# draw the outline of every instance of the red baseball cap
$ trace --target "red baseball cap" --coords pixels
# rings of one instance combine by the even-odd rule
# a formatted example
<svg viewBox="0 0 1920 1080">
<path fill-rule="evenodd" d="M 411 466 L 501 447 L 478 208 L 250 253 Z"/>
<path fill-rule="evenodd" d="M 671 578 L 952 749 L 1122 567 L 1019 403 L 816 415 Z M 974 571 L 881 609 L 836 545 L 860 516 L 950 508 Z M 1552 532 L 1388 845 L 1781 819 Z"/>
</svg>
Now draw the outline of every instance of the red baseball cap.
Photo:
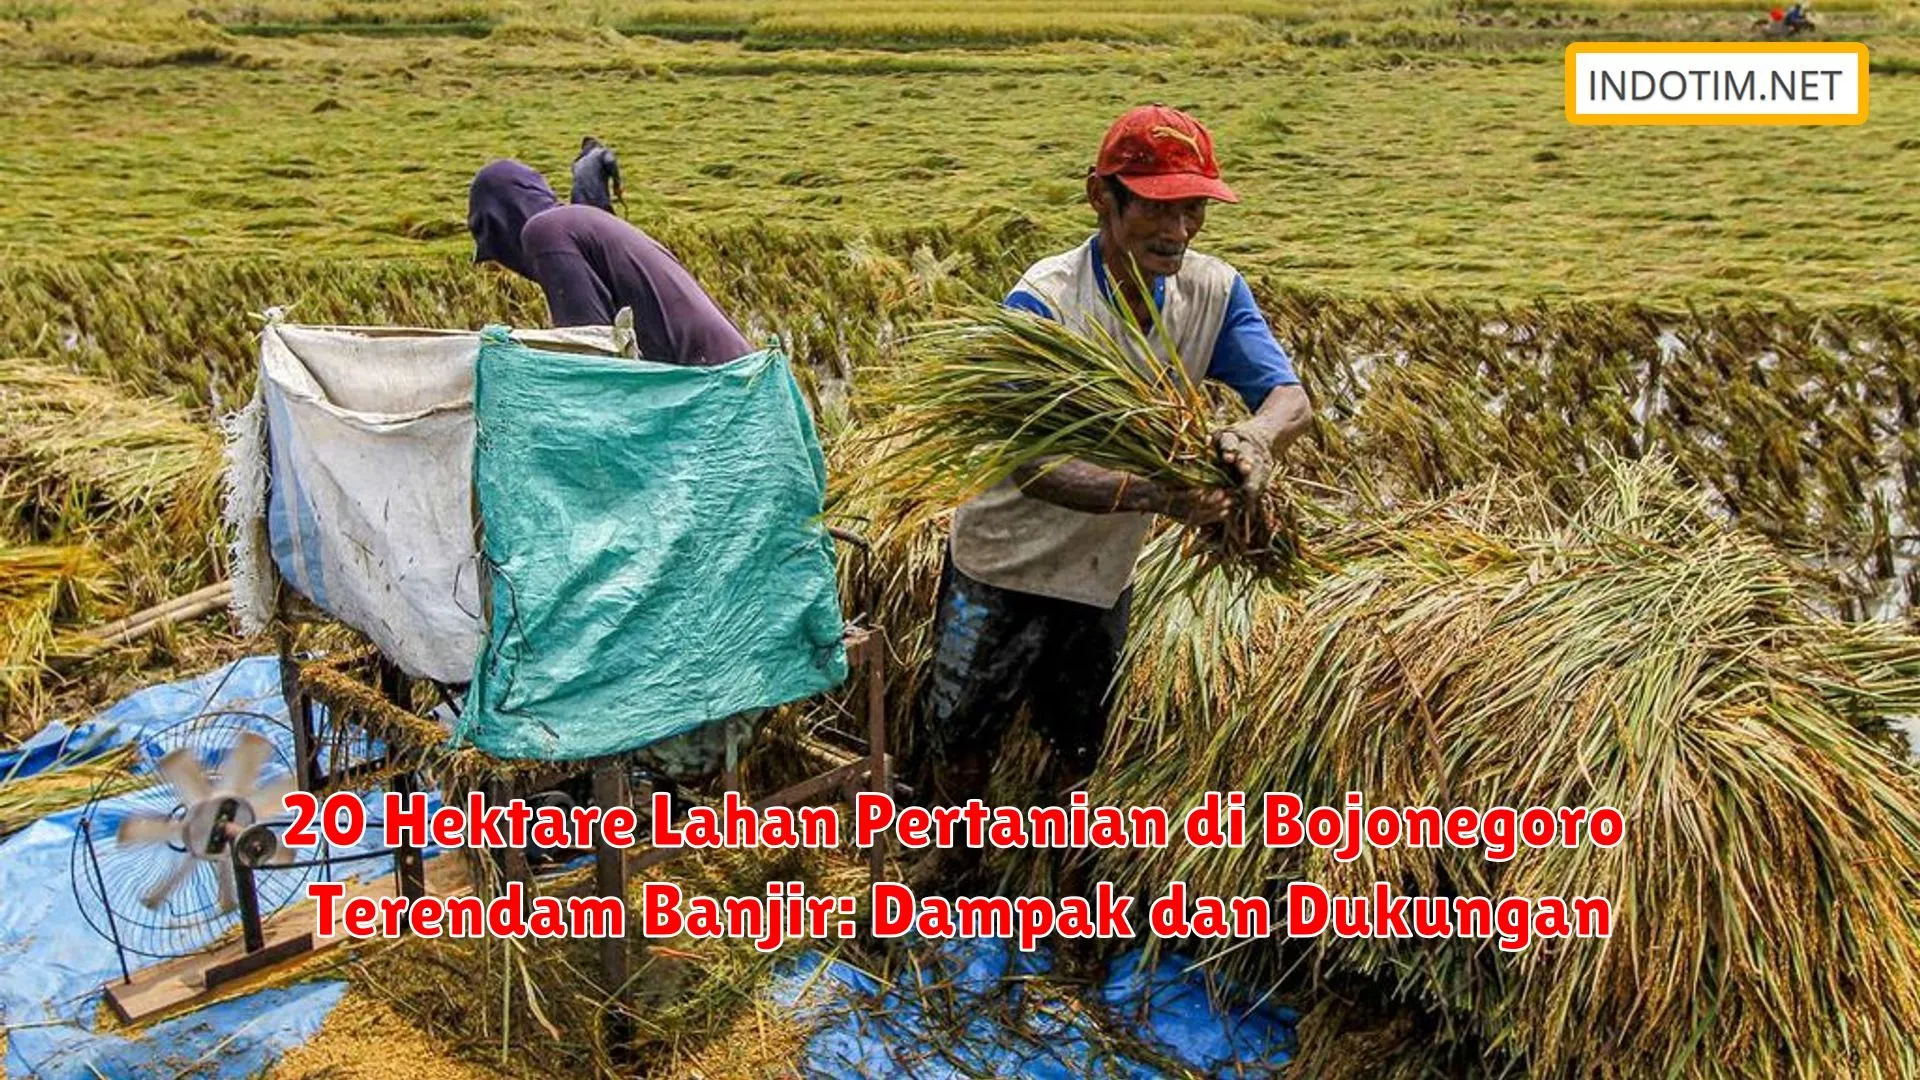
<svg viewBox="0 0 1920 1080">
<path fill-rule="evenodd" d="M 1221 179 L 1209 131 L 1189 114 L 1157 103 L 1132 109 L 1115 121 L 1104 138 L 1094 170 L 1096 175 L 1116 177 L 1129 189 L 1145 199 L 1174 200 L 1201 197 L 1232 203 L 1239 199 Z"/>
</svg>

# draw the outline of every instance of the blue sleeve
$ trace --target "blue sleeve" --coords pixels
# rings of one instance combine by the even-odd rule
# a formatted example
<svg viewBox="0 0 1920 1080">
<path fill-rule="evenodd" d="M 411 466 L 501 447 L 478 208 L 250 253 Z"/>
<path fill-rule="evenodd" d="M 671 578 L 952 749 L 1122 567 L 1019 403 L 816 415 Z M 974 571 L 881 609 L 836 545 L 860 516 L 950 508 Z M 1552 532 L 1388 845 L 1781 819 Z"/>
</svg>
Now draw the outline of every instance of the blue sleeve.
<svg viewBox="0 0 1920 1080">
<path fill-rule="evenodd" d="M 1003 306 L 1032 313 L 1043 318 L 1052 319 L 1056 318 L 1046 303 L 1033 293 L 1016 287 L 1005 299 Z"/>
<path fill-rule="evenodd" d="M 1257 410 L 1271 391 L 1280 386 L 1299 384 L 1291 359 L 1274 337 L 1244 278 L 1236 275 L 1225 317 L 1208 370 L 1208 377 L 1221 381 L 1237 392 L 1250 410 Z"/>
</svg>

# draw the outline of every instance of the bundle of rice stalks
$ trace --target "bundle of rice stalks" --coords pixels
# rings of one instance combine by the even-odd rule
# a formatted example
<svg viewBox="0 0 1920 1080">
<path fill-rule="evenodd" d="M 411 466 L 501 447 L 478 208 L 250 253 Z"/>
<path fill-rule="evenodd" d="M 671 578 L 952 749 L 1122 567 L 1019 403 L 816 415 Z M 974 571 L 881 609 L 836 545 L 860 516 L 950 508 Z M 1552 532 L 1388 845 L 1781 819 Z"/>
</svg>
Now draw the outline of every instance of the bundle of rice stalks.
<svg viewBox="0 0 1920 1080">
<path fill-rule="evenodd" d="M 108 569 L 95 553 L 84 546 L 44 546 L 0 547 L 0 716 L 21 716 L 44 691 L 40 684 L 43 658 L 56 637 L 56 625 L 114 592 Z M 0 736 L 11 734 L 0 728 Z"/>
<path fill-rule="evenodd" d="M 26 358 L 0 358 L 0 468 L 23 472 L 38 481 L 34 509 L 52 525 L 81 517 L 107 518 L 140 513 L 157 514 L 164 525 L 203 533 L 213 518 L 216 485 L 221 466 L 218 441 L 211 431 L 191 422 L 172 405 L 129 397 L 107 382 Z"/>
<path fill-rule="evenodd" d="M 46 816 L 85 803 L 95 797 L 106 798 L 151 784 L 151 778 L 134 775 L 134 750 L 130 746 L 116 749 L 86 761 L 52 768 L 29 777 L 15 778 L 0 776 L 0 840 Z"/>
<path fill-rule="evenodd" d="M 221 547 L 216 541 L 219 480 L 223 465 L 218 437 L 170 403 L 131 396 L 113 383 L 74 373 L 42 361 L 0 358 L 0 491 L 6 492 L 13 532 L 28 543 L 86 543 L 102 553 L 112 565 L 130 610 L 145 607 L 195 590 L 219 579 Z"/>
<path fill-rule="evenodd" d="M 1408 1076 L 1466 1053 L 1545 1077 L 1914 1076 L 1909 1034 L 1920 1018 L 1920 786 L 1910 762 L 1883 738 L 1888 723 L 1920 716 L 1920 640 L 1888 625 L 1847 625 L 1819 615 L 1795 565 L 1764 540 L 1725 527 L 1658 462 L 1607 465 L 1576 509 L 1556 512 L 1543 484 L 1489 483 L 1454 498 L 1314 536 L 1339 570 L 1290 595 L 1161 588 L 1144 576 L 1125 693 L 1092 801 L 1186 809 L 1205 791 L 1247 791 L 1249 842 L 1241 848 L 1129 850 L 1098 855 L 1097 873 L 1145 896 L 1181 879 L 1191 894 L 1284 896 L 1289 881 L 1313 881 L 1335 896 L 1370 896 L 1377 881 L 1408 897 L 1607 898 L 1613 907 L 1610 938 L 1540 938 L 1513 952 L 1482 938 L 1313 937 L 1209 945 L 1221 972 L 1245 984 L 1278 988 L 1296 959 L 1327 975 L 1368 980 L 1394 1004 L 1428 1018 L 1397 1060 L 1347 1073 Z M 1293 791 L 1307 807 L 1339 807 L 1357 790 L 1368 807 L 1617 808 L 1626 826 L 1619 846 L 1521 846 L 1509 861 L 1489 860 L 1486 847 L 1362 846 L 1350 862 L 1321 846 L 1266 847 L 1260 794 Z M 1339 1075 L 1342 1063 L 1301 1059 L 1306 1071 Z"/>
<path fill-rule="evenodd" d="M 867 485 L 868 498 L 897 512 L 891 527 L 910 532 L 923 528 L 928 519 L 1030 469 L 1042 473 L 1060 458 L 1072 458 L 1125 472 L 1171 490 L 1234 489 L 1236 482 L 1212 446 L 1212 434 L 1231 421 L 1237 404 L 1189 379 L 1171 342 L 1131 321 L 1119 336 L 1096 327 L 1083 335 L 1057 321 L 998 306 L 980 306 L 929 327 L 910 345 L 909 356 L 880 375 L 868 397 L 883 413 L 873 432 L 861 437 L 883 447 Z M 1283 480 L 1264 499 L 1242 499 L 1226 522 L 1189 529 L 1187 552 L 1200 564 L 1246 568 L 1270 580 L 1286 579 L 1302 567 L 1299 512 Z"/>
</svg>

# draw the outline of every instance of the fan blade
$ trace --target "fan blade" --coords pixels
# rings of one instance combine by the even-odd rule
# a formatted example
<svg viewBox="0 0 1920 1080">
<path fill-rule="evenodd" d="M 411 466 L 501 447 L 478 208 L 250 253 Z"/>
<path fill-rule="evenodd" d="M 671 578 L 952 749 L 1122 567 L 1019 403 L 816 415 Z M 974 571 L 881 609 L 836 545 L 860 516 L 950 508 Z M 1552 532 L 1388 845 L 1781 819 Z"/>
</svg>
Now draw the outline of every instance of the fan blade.
<svg viewBox="0 0 1920 1080">
<path fill-rule="evenodd" d="M 235 883 L 233 866 L 229 858 L 216 859 L 218 882 L 218 910 L 223 913 L 234 909 L 237 905 L 237 888 Z"/>
<path fill-rule="evenodd" d="M 117 843 L 128 846 L 151 844 L 179 840 L 184 832 L 184 819 L 175 819 L 169 816 L 145 815 L 141 816 L 128 816 L 121 819 L 116 835 Z"/>
<path fill-rule="evenodd" d="M 173 869 L 166 878 L 147 891 L 141 898 L 142 904 L 150 910 L 156 909 L 180 887 L 192 873 L 198 862 L 189 855 L 180 855 Z"/>
<path fill-rule="evenodd" d="M 158 763 L 159 770 L 172 785 L 182 801 L 189 804 L 206 799 L 211 795 L 211 786 L 195 759 L 191 749 L 183 747 L 166 754 Z"/>
<path fill-rule="evenodd" d="M 285 796 L 299 789 L 296 778 L 291 772 L 275 778 L 260 789 L 248 795 L 246 800 L 252 808 L 258 822 L 284 816 L 288 813 L 284 805 Z"/>
<path fill-rule="evenodd" d="M 256 783 L 261 766 L 266 760 L 272 749 L 271 743 L 265 738 L 253 732 L 243 732 L 229 755 L 225 767 L 222 771 L 222 786 L 225 790 L 244 795 L 250 792 Z"/>
<path fill-rule="evenodd" d="M 269 859 L 266 865 L 275 866 L 283 866 L 292 863 L 295 858 L 295 853 L 292 847 L 281 841 L 277 846 L 274 854 Z"/>
</svg>

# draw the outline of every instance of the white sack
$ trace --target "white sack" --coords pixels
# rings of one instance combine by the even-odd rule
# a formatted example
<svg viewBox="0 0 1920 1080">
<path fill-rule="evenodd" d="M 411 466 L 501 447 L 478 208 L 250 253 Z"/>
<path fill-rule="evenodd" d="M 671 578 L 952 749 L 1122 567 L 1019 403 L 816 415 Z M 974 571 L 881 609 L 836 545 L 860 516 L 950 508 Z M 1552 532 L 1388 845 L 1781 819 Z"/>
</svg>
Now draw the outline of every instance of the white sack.
<svg viewBox="0 0 1920 1080">
<path fill-rule="evenodd" d="M 236 530 L 234 609 L 251 629 L 263 624 L 273 605 L 259 543 L 267 544 L 273 572 L 316 606 L 364 634 L 391 660 L 412 676 L 456 684 L 468 681 L 486 639 L 470 478 L 474 450 L 473 377 L 480 341 L 478 332 L 284 325 L 275 321 L 262 330 L 257 403 L 230 425 L 229 515 Z M 617 329 L 605 327 L 516 332 L 514 337 L 539 347 L 613 355 L 630 353 Z M 268 461 L 257 460 L 263 442 Z"/>
</svg>

